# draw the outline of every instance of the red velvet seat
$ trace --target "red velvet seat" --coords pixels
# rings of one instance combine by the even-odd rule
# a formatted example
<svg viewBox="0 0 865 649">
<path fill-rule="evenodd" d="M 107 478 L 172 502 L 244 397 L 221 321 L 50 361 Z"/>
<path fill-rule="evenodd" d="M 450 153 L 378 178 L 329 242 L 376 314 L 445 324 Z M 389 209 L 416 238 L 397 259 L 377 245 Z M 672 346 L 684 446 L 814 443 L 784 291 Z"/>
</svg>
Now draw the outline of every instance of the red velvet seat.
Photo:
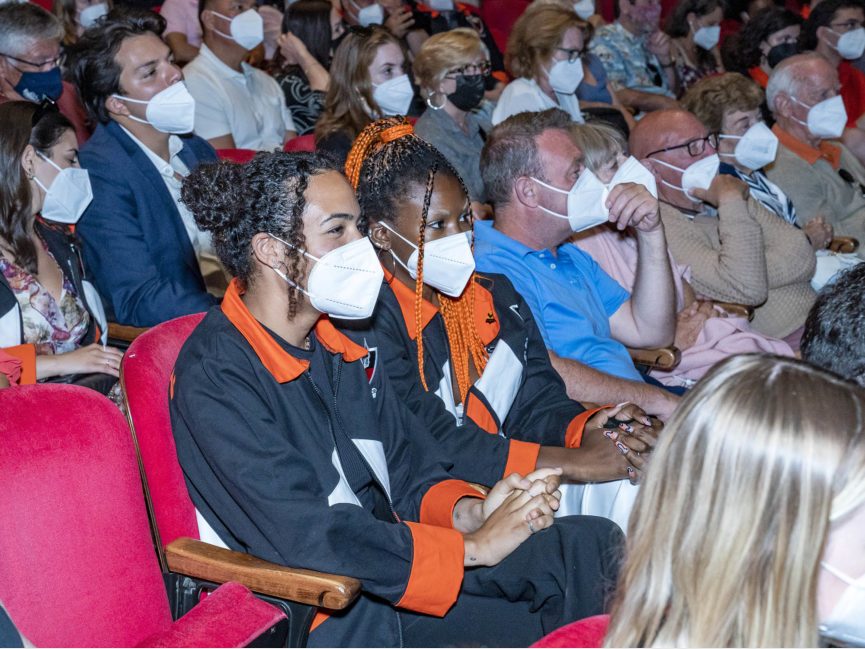
<svg viewBox="0 0 865 649">
<path fill-rule="evenodd" d="M 609 615 L 597 615 L 568 624 L 548 634 L 533 644 L 531 648 L 559 648 L 563 647 L 584 648 L 599 648 L 604 646 L 604 640 L 609 624 Z"/>
<path fill-rule="evenodd" d="M 38 646 L 243 646 L 283 620 L 283 612 L 257 599 L 240 584 L 227 584 L 217 590 L 178 622 L 173 622 L 163 579 L 153 549 L 135 450 L 124 418 L 112 403 L 92 390 L 68 385 L 31 385 L 0 390 L 0 595 L 21 633 Z"/>
<path fill-rule="evenodd" d="M 226 160 L 239 163 L 245 163 L 251 160 L 256 155 L 257 151 L 249 149 L 238 149 L 218 149 L 216 152 L 218 156 L 221 160 Z"/>
<path fill-rule="evenodd" d="M 212 558 L 214 547 L 201 543 L 190 543 L 187 539 L 201 539 L 195 508 L 188 492 L 177 456 L 171 426 L 168 402 L 175 362 L 185 341 L 205 314 L 194 314 L 161 323 L 136 337 L 121 361 L 121 380 L 126 400 L 128 421 L 139 452 L 145 493 L 151 512 L 160 560 L 177 599 L 194 602 L 203 582 L 191 583 L 188 576 L 179 578 L 171 569 L 173 550 L 167 546 L 183 547 L 183 553 L 197 552 L 203 559 L 196 564 L 203 570 L 191 576 L 207 582 L 212 568 L 204 564 Z M 317 606 L 340 610 L 349 605 L 359 593 L 360 585 L 355 579 L 274 565 L 239 553 L 222 550 L 218 551 L 225 562 L 218 567 L 218 575 L 227 571 L 281 608 L 290 621 L 288 646 L 304 646 Z M 255 566 L 262 570 L 255 574 Z"/>
<path fill-rule="evenodd" d="M 312 152 L 316 151 L 314 134 L 308 134 L 306 135 L 298 136 L 287 141 L 284 146 L 284 151 L 289 152 L 297 152 L 299 151 Z"/>
</svg>

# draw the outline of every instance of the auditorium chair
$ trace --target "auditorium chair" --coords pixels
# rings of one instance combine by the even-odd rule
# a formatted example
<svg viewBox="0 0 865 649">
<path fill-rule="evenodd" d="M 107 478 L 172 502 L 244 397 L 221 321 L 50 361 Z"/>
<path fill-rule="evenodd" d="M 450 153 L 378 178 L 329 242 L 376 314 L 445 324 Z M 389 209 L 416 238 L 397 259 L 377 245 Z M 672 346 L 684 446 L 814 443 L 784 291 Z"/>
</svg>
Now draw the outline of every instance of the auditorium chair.
<svg viewBox="0 0 865 649">
<path fill-rule="evenodd" d="M 289 152 L 297 152 L 301 151 L 310 152 L 315 152 L 315 139 L 314 134 L 306 134 L 308 135 L 297 136 L 287 141 L 284 146 L 284 151 Z"/>
<path fill-rule="evenodd" d="M 126 423 L 117 407 L 101 394 L 79 386 L 52 384 L 14 387 L 0 391 L 0 587 L 0 597 L 19 632 L 37 646 L 76 647 L 245 646 L 253 641 L 282 642 L 288 633 L 284 612 L 254 597 L 248 589 L 236 582 L 220 586 L 177 621 L 173 621 L 163 579 L 153 547 L 134 446 Z"/>
<path fill-rule="evenodd" d="M 176 611 L 182 610 L 213 582 L 229 578 L 243 583 L 267 601 L 281 608 L 289 620 L 289 646 L 304 646 L 317 607 L 335 610 L 346 608 L 359 594 L 360 584 L 356 579 L 282 566 L 227 549 L 196 511 L 190 498 L 178 460 L 170 423 L 168 397 L 173 368 L 183 343 L 205 314 L 197 314 L 174 319 L 156 326 L 138 336 L 130 346 L 121 363 L 121 381 L 126 402 L 129 425 L 138 452 L 147 503 L 159 557 Z"/>
</svg>

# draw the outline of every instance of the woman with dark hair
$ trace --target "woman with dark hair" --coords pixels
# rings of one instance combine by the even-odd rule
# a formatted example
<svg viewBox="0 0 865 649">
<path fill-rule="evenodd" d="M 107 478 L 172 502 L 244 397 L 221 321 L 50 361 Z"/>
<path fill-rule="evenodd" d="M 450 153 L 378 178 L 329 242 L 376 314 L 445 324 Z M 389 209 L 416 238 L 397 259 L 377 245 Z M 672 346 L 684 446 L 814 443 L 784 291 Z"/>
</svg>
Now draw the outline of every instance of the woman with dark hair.
<svg viewBox="0 0 865 649">
<path fill-rule="evenodd" d="M 679 95 L 683 94 L 695 82 L 707 76 L 723 71 L 719 48 L 720 24 L 724 14 L 723 0 L 681 0 L 668 19 L 667 33 L 673 38 L 673 44 L 676 74 L 679 80 Z"/>
<path fill-rule="evenodd" d="M 291 111 L 298 135 L 306 135 L 314 130 L 316 122 L 324 109 L 325 96 L 331 80 L 328 71 L 332 55 L 332 43 L 341 35 L 342 25 L 339 15 L 328 0 L 300 0 L 288 6 L 284 15 L 282 26 L 282 35 L 278 40 L 279 52 L 274 62 L 277 69 L 274 75 L 285 95 L 286 104 Z"/>
<path fill-rule="evenodd" d="M 741 31 L 730 39 L 730 45 L 723 48 L 724 62 L 727 69 L 749 76 L 765 90 L 771 70 L 781 61 L 799 52 L 798 41 L 803 21 L 800 16 L 787 9 L 776 7 L 770 7 L 754 15 L 745 25 Z"/>
<path fill-rule="evenodd" d="M 243 166 L 224 162 L 200 166 L 184 180 L 183 197 L 200 227 L 211 232 L 221 261 L 235 277 L 220 306 L 212 308 L 186 342 L 177 359 L 169 402 L 177 452 L 194 502 L 202 518 L 226 546 L 286 565 L 352 576 L 361 580 L 361 596 L 345 611 L 331 617 L 320 611 L 310 636 L 310 646 L 526 646 L 558 621 L 603 608 L 603 583 L 616 573 L 610 545 L 621 538 L 610 522 L 585 517 L 552 521 L 558 502 L 558 471 L 546 468 L 525 479 L 516 473 L 494 485 L 487 496 L 448 473 L 451 460 L 441 455 L 424 426 L 393 391 L 387 370 L 375 351 L 352 341 L 334 327 L 329 317 L 364 319 L 373 312 L 383 275 L 373 247 L 356 228 L 360 210 L 352 188 L 327 155 L 262 153 Z"/>
<path fill-rule="evenodd" d="M 23 374 L 31 379 L 74 381 L 107 393 L 116 382 L 122 352 L 103 345 L 107 332 L 102 302 L 86 278 L 77 242 L 68 225 L 74 225 L 92 198 L 88 174 L 78 166 L 78 149 L 72 124 L 49 104 L 39 105 L 28 102 L 9 102 L 0 106 L 0 282 L 0 348 L 22 346 L 17 355 L 24 360 Z"/>
<path fill-rule="evenodd" d="M 435 419 L 443 416 L 460 424 L 460 440 L 467 445 L 478 443 L 476 436 L 521 440 L 534 446 L 530 467 L 563 466 L 566 481 L 583 483 L 635 479 L 655 439 L 642 428 L 652 423 L 638 408 L 603 410 L 596 416 L 568 397 L 562 381 L 550 363 L 548 352 L 527 304 L 504 275 L 475 273 L 471 244 L 472 221 L 468 191 L 456 171 L 436 149 L 416 135 L 402 118 L 390 118 L 370 124 L 356 139 L 345 169 L 358 194 L 362 223 L 378 251 L 386 276 L 375 315 L 369 324 L 398 395 L 435 432 L 446 429 L 434 426 Z M 564 492 L 566 512 L 605 515 L 625 526 L 633 492 L 627 483 L 614 482 L 584 499 L 582 485 Z M 608 440 L 602 429 L 613 418 L 631 423 Z M 437 436 L 444 449 L 452 442 L 446 436 Z M 586 510 L 589 500 L 604 506 Z"/>
<path fill-rule="evenodd" d="M 336 50 L 330 69 L 330 84 L 325 101 L 325 108 L 315 128 L 316 148 L 330 154 L 341 164 L 344 162 L 354 139 L 367 124 L 384 116 L 407 115 L 414 97 L 414 90 L 407 73 L 408 67 L 406 49 L 402 42 L 381 26 L 353 27 Z"/>
</svg>

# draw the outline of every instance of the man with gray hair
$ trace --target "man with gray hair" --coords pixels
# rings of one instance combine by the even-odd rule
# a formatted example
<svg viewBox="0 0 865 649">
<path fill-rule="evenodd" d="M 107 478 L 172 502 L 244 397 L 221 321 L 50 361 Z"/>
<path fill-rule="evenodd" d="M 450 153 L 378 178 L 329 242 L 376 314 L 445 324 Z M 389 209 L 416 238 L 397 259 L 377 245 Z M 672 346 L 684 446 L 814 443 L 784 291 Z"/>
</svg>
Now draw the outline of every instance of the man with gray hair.
<svg viewBox="0 0 865 649">
<path fill-rule="evenodd" d="M 79 144 L 83 143 L 89 136 L 86 114 L 72 85 L 62 80 L 60 65 L 61 54 L 60 45 L 64 32 L 62 24 L 56 17 L 35 4 L 13 2 L 0 5 L 0 103 L 15 100 L 24 100 L 38 103 L 47 100 L 56 103 L 60 111 L 68 118 L 75 128 Z"/>
<path fill-rule="evenodd" d="M 852 236 L 865 243 L 865 170 L 853 153 L 837 140 L 842 134 L 847 121 L 846 112 L 839 93 L 840 83 L 835 69 L 825 58 L 814 52 L 789 57 L 773 69 L 767 88 L 767 103 L 776 121 L 773 130 L 779 140 L 778 152 L 774 163 L 766 169 L 769 179 L 781 188 L 794 204 L 801 226 L 814 215 L 823 215 L 837 235 Z M 858 255 L 864 256 L 861 247 Z"/>
</svg>

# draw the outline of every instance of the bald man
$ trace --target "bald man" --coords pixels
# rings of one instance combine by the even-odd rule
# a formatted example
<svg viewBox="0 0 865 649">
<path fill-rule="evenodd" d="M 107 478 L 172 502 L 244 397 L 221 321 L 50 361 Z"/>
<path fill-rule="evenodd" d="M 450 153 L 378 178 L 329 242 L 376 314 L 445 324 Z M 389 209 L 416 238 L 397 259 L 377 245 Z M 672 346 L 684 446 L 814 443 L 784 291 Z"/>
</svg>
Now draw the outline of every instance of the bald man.
<svg viewBox="0 0 865 649">
<path fill-rule="evenodd" d="M 748 186 L 736 177 L 717 174 L 717 139 L 692 113 L 682 110 L 665 110 L 649 114 L 637 124 L 630 137 L 631 153 L 653 172 L 658 183 L 660 211 L 670 249 L 677 262 L 691 267 L 691 284 L 698 294 L 713 301 L 736 303 L 755 307 L 754 328 L 767 335 L 785 339 L 796 349 L 802 326 L 815 296 L 809 282 L 815 267 L 814 253 L 804 233 L 776 216 L 750 197 Z"/>
<path fill-rule="evenodd" d="M 842 144 L 826 135 L 833 126 L 840 132 L 844 125 L 845 118 L 826 111 L 826 107 L 839 93 L 840 85 L 836 71 L 823 56 L 811 53 L 794 56 L 785 60 L 773 70 L 767 89 L 767 103 L 776 121 L 773 130 L 780 142 L 775 162 L 766 169 L 767 176 L 784 191 L 793 203 L 801 226 L 816 215 L 822 215 L 833 228 L 835 234 L 855 237 L 865 244 L 865 170 L 856 157 Z M 859 256 L 865 255 L 865 249 L 860 248 Z"/>
</svg>

